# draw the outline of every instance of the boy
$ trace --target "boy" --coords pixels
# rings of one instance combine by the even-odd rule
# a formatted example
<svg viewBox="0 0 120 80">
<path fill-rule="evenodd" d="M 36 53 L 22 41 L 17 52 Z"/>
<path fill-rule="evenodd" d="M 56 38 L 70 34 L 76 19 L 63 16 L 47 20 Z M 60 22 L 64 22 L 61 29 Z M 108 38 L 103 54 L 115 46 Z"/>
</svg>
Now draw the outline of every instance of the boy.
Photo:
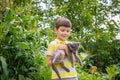
<svg viewBox="0 0 120 80">
<path fill-rule="evenodd" d="M 54 32 L 55 32 L 57 36 L 55 40 L 51 42 L 48 46 L 47 53 L 47 65 L 50 66 L 51 66 L 51 59 L 53 54 L 52 54 L 57 48 L 62 54 L 61 58 L 64 62 L 64 64 L 70 71 L 71 72 L 66 72 L 65 70 L 61 68 L 60 64 L 56 64 L 56 66 L 59 72 L 62 79 L 65 80 L 78 80 L 77 76 L 77 72 L 76 72 L 75 68 L 73 68 L 71 63 L 68 57 L 66 56 L 64 51 L 66 48 L 65 44 L 69 42 L 67 41 L 66 41 L 70 34 L 72 24 L 71 23 L 69 19 L 62 17 L 60 18 L 56 21 L 56 23 L 54 28 Z M 52 79 L 55 80 L 59 80 L 55 72 L 52 70 Z M 74 55 L 73 57 L 74 61 L 75 61 Z"/>
</svg>

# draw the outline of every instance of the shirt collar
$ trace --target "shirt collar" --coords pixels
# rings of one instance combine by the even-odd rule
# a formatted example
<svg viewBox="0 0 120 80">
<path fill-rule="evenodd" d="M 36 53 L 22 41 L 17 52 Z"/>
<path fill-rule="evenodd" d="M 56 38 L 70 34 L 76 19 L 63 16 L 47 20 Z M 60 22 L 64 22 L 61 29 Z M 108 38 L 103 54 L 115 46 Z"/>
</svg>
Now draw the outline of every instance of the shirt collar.
<svg viewBox="0 0 120 80">
<path fill-rule="evenodd" d="M 62 41 L 58 39 L 55 39 L 56 42 L 60 44 L 66 44 L 66 41 Z"/>
</svg>

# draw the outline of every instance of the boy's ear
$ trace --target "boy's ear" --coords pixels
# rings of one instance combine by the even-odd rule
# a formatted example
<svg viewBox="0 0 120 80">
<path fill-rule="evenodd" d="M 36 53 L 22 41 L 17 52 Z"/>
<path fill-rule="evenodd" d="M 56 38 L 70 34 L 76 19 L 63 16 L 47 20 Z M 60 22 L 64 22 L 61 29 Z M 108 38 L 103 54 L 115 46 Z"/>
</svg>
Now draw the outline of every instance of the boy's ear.
<svg viewBox="0 0 120 80">
<path fill-rule="evenodd" d="M 54 29 L 54 33 L 57 33 L 57 29 L 55 27 Z"/>
</svg>

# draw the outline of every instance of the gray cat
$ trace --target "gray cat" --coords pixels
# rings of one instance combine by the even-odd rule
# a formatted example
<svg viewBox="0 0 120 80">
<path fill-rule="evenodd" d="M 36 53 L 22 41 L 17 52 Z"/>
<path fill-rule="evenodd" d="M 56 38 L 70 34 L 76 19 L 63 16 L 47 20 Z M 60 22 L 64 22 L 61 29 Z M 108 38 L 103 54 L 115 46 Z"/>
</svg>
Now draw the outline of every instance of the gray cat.
<svg viewBox="0 0 120 80">
<path fill-rule="evenodd" d="M 79 63 L 82 67 L 82 62 L 81 61 L 77 55 L 76 52 L 77 51 L 79 47 L 79 43 L 77 42 L 71 42 L 73 43 L 68 43 L 66 44 L 68 52 L 67 50 L 68 54 L 68 56 L 72 65 L 73 68 L 74 64 L 74 63 L 72 55 L 73 54 L 77 62 L 79 62 Z M 62 68 L 66 71 L 69 72 L 70 70 L 66 67 L 64 65 L 63 60 L 60 60 L 61 53 L 60 52 L 56 50 L 57 51 L 53 52 L 52 63 L 52 67 L 53 69 L 56 73 L 60 80 L 62 80 L 62 78 L 61 78 L 59 73 L 55 65 L 55 64 L 60 63 Z M 66 51 L 65 52 L 67 55 Z"/>
</svg>

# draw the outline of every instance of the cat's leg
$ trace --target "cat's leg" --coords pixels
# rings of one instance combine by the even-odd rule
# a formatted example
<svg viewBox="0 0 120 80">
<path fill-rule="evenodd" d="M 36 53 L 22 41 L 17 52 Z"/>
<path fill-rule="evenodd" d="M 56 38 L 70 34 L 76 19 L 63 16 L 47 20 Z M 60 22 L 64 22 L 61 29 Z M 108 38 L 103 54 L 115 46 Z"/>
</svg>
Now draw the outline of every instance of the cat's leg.
<svg viewBox="0 0 120 80">
<path fill-rule="evenodd" d="M 64 50 L 57 50 L 60 54 L 59 58 L 60 56 L 60 60 L 64 60 L 65 56 L 65 54 Z"/>
<path fill-rule="evenodd" d="M 70 71 L 64 64 L 62 60 L 60 62 L 61 66 L 65 71 L 70 72 Z"/>
<path fill-rule="evenodd" d="M 83 66 L 82 62 L 79 57 L 75 54 L 74 55 L 76 59 L 80 65 L 81 66 Z"/>
<path fill-rule="evenodd" d="M 61 78 L 59 73 L 55 65 L 55 64 L 52 63 L 52 68 L 56 73 L 59 79 L 60 80 L 62 80 L 62 78 Z"/>
<path fill-rule="evenodd" d="M 59 63 L 61 54 L 61 53 L 57 51 L 53 53 L 55 54 L 52 60 L 53 65 L 54 64 Z"/>
<path fill-rule="evenodd" d="M 74 66 L 73 55 L 73 53 L 71 52 L 69 52 L 69 56 L 72 66 L 73 68 Z"/>
</svg>

